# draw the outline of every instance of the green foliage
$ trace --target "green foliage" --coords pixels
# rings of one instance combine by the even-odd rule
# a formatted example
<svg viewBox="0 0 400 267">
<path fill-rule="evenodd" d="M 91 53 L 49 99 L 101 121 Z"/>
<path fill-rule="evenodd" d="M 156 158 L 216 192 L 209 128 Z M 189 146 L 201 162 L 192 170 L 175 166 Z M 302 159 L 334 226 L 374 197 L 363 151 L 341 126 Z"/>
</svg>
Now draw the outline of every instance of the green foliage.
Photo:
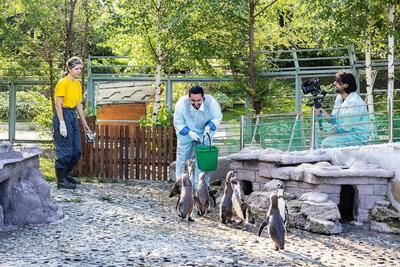
<svg viewBox="0 0 400 267">
<path fill-rule="evenodd" d="M 227 94 L 222 93 L 218 93 L 213 95 L 216 100 L 217 100 L 221 107 L 221 110 L 224 111 L 229 110 L 227 109 L 232 109 L 234 104 L 234 100 L 226 95 Z"/>
<path fill-rule="evenodd" d="M 345 0 L 318 0 L 312 1 L 296 0 L 276 1 L 268 7 L 273 2 L 268 0 L 250 1 L 235 0 L 161 1 L 161 8 L 156 7 L 158 1 L 139 0 L 135 1 L 126 0 L 114 1 L 78 1 L 74 19 L 74 34 L 73 53 L 79 56 L 82 52 L 83 34 L 86 18 L 89 18 L 89 55 L 129 55 L 129 66 L 146 64 L 153 65 L 141 71 L 148 74 L 154 72 L 154 65 L 162 61 L 164 75 L 184 73 L 205 74 L 217 77 L 227 73 L 234 74 L 235 82 L 209 85 L 210 93 L 218 98 L 225 113 L 242 113 L 241 109 L 237 110 L 237 103 L 242 103 L 249 95 L 255 104 L 260 104 L 262 113 L 274 113 L 294 111 L 294 84 L 286 82 L 268 81 L 261 77 L 256 77 L 256 88 L 250 88 L 248 68 L 249 64 L 249 24 L 251 20 L 249 10 L 250 2 L 256 5 L 254 50 L 276 50 L 298 48 L 317 48 L 347 46 L 354 43 L 357 51 L 363 51 L 368 28 L 371 36 L 373 55 L 386 55 L 387 41 L 387 4 L 394 1 L 374 0 L 359 1 Z M 39 75 L 55 82 L 58 71 L 51 73 L 49 68 L 63 68 L 63 56 L 66 41 L 65 28 L 69 7 L 69 1 L 50 0 L 2 0 L 0 6 L 0 76 L 5 75 L 13 79 L 19 76 Z M 16 114 L 21 118 L 31 118 L 37 114 L 35 120 L 44 127 L 51 128 L 52 108 L 43 102 L 37 108 L 21 107 L 22 114 Z M 274 67 L 277 63 L 266 65 L 266 58 L 256 54 L 255 62 L 257 71 Z M 178 91 L 187 85 L 174 85 L 174 97 L 182 95 Z M 109 72 L 127 72 L 127 69 L 108 68 Z M 163 125 L 170 114 L 162 114 L 160 120 Z M 7 106 L 8 102 L 0 96 L 0 106 Z M 146 118 L 142 118 L 143 125 L 153 124 Z M 4 109 L 0 108 L 0 116 L 4 118 Z M 400 34 L 398 30 L 393 33 L 397 39 Z M 104 60 L 103 64 L 120 62 L 108 62 Z M 223 68 L 211 68 L 217 65 Z M 105 70 L 95 69 L 99 72 Z"/>
<path fill-rule="evenodd" d="M 41 93 L 36 91 L 16 91 L 16 101 L 17 105 L 16 116 L 17 120 L 31 120 L 37 116 L 43 116 L 42 112 L 45 106 L 49 104 L 49 100 Z M 8 120 L 9 102 L 9 92 L 0 92 L 0 120 Z"/>
<path fill-rule="evenodd" d="M 146 115 L 142 117 L 139 121 L 140 126 L 156 126 L 154 125 L 168 126 L 170 125 L 171 115 L 171 113 L 168 108 L 165 104 L 160 104 L 160 107 L 157 116 L 157 122 L 154 122 L 152 115 L 153 111 L 153 107 L 152 105 L 148 106 L 148 111 Z"/>
<path fill-rule="evenodd" d="M 43 175 L 45 180 L 51 182 L 52 182 L 56 181 L 55 170 L 55 160 L 50 158 L 47 158 L 42 156 L 40 159 L 39 168 Z"/>
<path fill-rule="evenodd" d="M 50 100 L 46 98 L 47 99 L 41 99 L 41 102 L 38 102 L 39 104 L 33 108 L 36 112 L 36 115 L 33 120 L 38 126 L 37 130 L 43 133 L 48 132 L 52 130 L 52 125 L 53 111 L 52 107 L 51 102 Z"/>
</svg>

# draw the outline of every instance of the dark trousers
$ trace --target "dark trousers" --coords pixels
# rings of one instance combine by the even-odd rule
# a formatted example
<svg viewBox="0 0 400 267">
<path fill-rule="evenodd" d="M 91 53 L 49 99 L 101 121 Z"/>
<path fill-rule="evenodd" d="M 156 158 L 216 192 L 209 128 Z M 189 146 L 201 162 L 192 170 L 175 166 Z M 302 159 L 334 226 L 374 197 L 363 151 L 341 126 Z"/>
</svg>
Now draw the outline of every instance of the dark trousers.
<svg viewBox="0 0 400 267">
<path fill-rule="evenodd" d="M 59 120 L 56 114 L 53 118 L 53 136 L 56 148 L 56 156 L 55 169 L 64 169 L 70 172 L 77 163 L 79 159 L 81 154 L 80 133 L 79 126 L 76 114 L 75 109 L 69 108 L 63 108 L 63 115 L 67 130 L 67 137 L 65 138 L 60 134 L 59 127 Z"/>
</svg>

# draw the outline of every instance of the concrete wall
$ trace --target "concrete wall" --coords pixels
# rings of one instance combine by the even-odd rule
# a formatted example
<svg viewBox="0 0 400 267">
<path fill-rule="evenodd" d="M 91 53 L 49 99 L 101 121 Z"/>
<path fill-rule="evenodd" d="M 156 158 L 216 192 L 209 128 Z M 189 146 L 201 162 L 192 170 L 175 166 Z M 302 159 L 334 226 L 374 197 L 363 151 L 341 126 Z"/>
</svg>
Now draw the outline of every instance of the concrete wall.
<svg viewBox="0 0 400 267">
<path fill-rule="evenodd" d="M 394 207 L 398 210 L 400 210 L 400 143 L 394 143 L 390 144 L 371 145 L 360 147 L 350 147 L 342 148 L 326 149 L 327 153 L 333 157 L 335 164 L 344 165 L 350 165 L 353 160 L 357 159 L 365 161 L 369 163 L 373 163 L 378 165 L 382 168 L 392 170 L 395 172 L 395 177 L 391 181 L 389 185 L 388 195 L 391 202 Z"/>
</svg>

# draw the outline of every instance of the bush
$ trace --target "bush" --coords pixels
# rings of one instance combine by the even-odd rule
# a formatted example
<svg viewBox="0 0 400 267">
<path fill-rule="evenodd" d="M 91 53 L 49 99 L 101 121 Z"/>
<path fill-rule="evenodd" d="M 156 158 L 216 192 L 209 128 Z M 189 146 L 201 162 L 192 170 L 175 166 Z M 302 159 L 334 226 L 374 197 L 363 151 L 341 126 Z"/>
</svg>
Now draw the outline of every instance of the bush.
<svg viewBox="0 0 400 267">
<path fill-rule="evenodd" d="M 46 105 L 50 105 L 50 111 L 51 109 L 51 104 L 49 99 L 39 92 L 31 91 L 16 91 L 16 105 L 17 103 L 16 118 L 18 120 L 31 120 L 42 113 L 46 109 Z M 8 121 L 9 103 L 9 92 L 7 91 L 5 92 L 0 92 L 0 119 Z"/>
<path fill-rule="evenodd" d="M 154 125 L 168 126 L 170 125 L 171 113 L 166 105 L 161 103 L 158 111 L 157 118 L 157 123 L 154 122 L 153 117 L 153 106 L 152 104 L 148 106 L 148 110 L 147 115 L 144 116 L 140 118 L 139 123 L 142 126 L 156 126 Z"/>
</svg>

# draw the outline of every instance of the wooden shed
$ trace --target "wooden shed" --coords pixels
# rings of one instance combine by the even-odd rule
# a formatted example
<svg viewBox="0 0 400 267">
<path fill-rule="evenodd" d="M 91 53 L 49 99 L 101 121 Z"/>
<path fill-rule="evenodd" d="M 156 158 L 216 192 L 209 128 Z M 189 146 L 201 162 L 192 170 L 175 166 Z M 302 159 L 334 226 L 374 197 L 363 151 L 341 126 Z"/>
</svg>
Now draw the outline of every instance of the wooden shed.
<svg viewBox="0 0 400 267">
<path fill-rule="evenodd" d="M 113 81 L 111 82 L 101 82 L 96 85 L 97 111 L 97 120 L 99 124 L 107 123 L 108 124 L 124 124 L 129 123 L 129 124 L 137 122 L 142 116 L 146 115 L 146 104 L 154 98 L 155 89 L 152 82 L 136 81 Z"/>
</svg>

